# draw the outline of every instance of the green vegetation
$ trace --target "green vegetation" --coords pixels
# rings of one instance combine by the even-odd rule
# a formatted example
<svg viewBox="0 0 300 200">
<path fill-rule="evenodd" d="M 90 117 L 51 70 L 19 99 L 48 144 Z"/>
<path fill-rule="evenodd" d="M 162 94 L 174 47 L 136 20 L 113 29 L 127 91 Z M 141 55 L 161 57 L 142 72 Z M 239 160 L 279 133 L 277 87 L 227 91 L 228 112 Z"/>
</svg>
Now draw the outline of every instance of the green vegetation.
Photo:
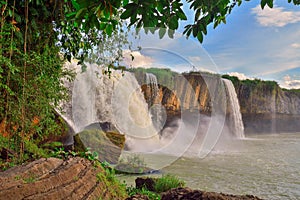
<svg viewBox="0 0 300 200">
<path fill-rule="evenodd" d="M 170 174 L 166 174 L 161 177 L 162 178 L 156 179 L 154 187 L 156 192 L 159 193 L 164 192 L 173 188 L 181 187 L 185 186 L 185 182 L 181 180 L 177 177 Z"/>
<path fill-rule="evenodd" d="M 283 91 L 286 91 L 291 93 L 298 94 L 300 93 L 300 89 L 290 89 L 282 88 Z"/>
<path fill-rule="evenodd" d="M 158 193 L 150 191 L 144 188 L 140 189 L 138 189 L 134 187 L 128 187 L 127 186 L 126 191 L 129 196 L 132 196 L 138 194 L 147 196 L 150 200 L 160 200 L 161 198 L 161 197 Z"/>
<path fill-rule="evenodd" d="M 226 75 L 222 75 L 222 79 L 223 78 L 230 80 L 233 84 L 234 86 L 238 86 L 240 82 L 240 81 L 236 76 L 232 76 L 225 74 Z"/>
<path fill-rule="evenodd" d="M 276 81 L 266 81 L 259 79 L 250 80 L 250 79 L 243 80 L 239 80 L 237 77 L 228 75 L 226 74 L 227 75 L 222 75 L 222 79 L 223 78 L 231 80 L 235 87 L 236 88 L 243 87 L 247 87 L 253 89 L 257 88 L 262 89 L 266 91 L 272 91 L 280 87 Z"/>
<path fill-rule="evenodd" d="M 172 69 L 164 68 L 131 68 L 133 69 L 129 69 L 129 71 L 134 73 L 139 83 L 145 83 L 145 74 L 147 73 L 151 73 L 155 75 L 157 77 L 158 83 L 159 84 L 166 87 L 171 88 L 173 88 L 175 83 L 174 82 L 174 77 L 178 75 L 178 73 L 173 71 L 170 70 Z"/>
<path fill-rule="evenodd" d="M 86 35 L 90 33 L 91 30 L 102 30 L 109 35 L 110 35 L 117 26 L 119 18 L 130 21 L 129 26 L 136 26 L 136 28 L 140 28 L 144 27 L 146 32 L 155 33 L 157 30 L 161 39 L 166 34 L 173 39 L 175 29 L 176 31 L 179 27 L 179 20 L 188 20 L 188 19 L 182 8 L 183 4 L 181 0 L 171 0 L 173 1 L 163 0 L 157 1 L 151 0 L 147 1 L 125 0 L 109 0 L 99 1 L 95 0 L 89 4 L 87 0 L 77 1 L 73 0 L 68 2 L 73 6 L 68 9 L 67 18 L 68 26 L 75 28 Z M 194 14 L 190 20 L 192 23 L 185 26 L 183 34 L 188 37 L 191 35 L 196 38 L 201 42 L 203 41 L 203 37 L 207 34 L 207 27 L 212 23 L 215 29 L 220 23 L 226 23 L 226 18 L 236 6 L 240 6 L 244 0 L 214 0 L 208 1 L 186 0 Z M 263 9 L 266 5 L 272 9 L 274 0 L 261 0 L 261 6 Z M 300 4 L 300 0 L 288 0 L 289 3 L 293 2 L 296 6 Z M 75 38 L 76 34 L 71 32 L 70 33 L 71 38 Z"/>
<path fill-rule="evenodd" d="M 36 181 L 36 176 L 33 174 L 29 174 L 28 176 L 23 178 L 24 183 L 32 183 Z"/>
<path fill-rule="evenodd" d="M 130 196 L 137 194 L 145 195 L 148 196 L 149 199 L 154 200 L 160 200 L 161 198 L 160 194 L 174 188 L 183 187 L 185 186 L 185 182 L 181 180 L 177 179 L 179 178 L 175 176 L 170 174 L 165 174 L 167 175 L 164 175 L 160 178 L 153 178 L 154 182 L 154 191 L 150 191 L 148 187 L 147 189 L 147 186 L 141 188 L 129 187 L 126 188 L 127 194 Z"/>
<path fill-rule="evenodd" d="M 124 199 L 127 195 L 126 189 L 125 185 L 121 184 L 117 178 L 116 177 L 113 168 L 108 167 L 105 165 L 101 165 L 103 168 L 105 172 L 103 173 L 98 173 L 97 176 L 98 181 L 102 182 L 103 184 L 104 182 L 108 189 L 107 193 L 108 192 L 111 196 L 113 198 L 118 198 L 123 197 Z"/>
<path fill-rule="evenodd" d="M 13 1 L 0 1 L 1 12 L 0 23 L 0 127 L 0 135 L 1 147 L 5 147 L 11 155 L 4 160 L 0 161 L 1 163 L 6 162 L 13 158 L 15 163 L 20 163 L 28 159 L 46 156 L 42 149 L 41 151 L 42 146 L 49 138 L 53 138 L 65 132 L 65 127 L 63 122 L 54 112 L 53 107 L 57 106 L 60 101 L 67 98 L 67 91 L 61 83 L 63 77 L 72 79 L 72 73 L 63 69 L 62 65 L 63 61 L 59 56 L 60 48 L 55 45 L 57 34 L 54 30 L 53 21 L 58 14 L 53 5 L 49 5 L 39 1 Z"/>
</svg>

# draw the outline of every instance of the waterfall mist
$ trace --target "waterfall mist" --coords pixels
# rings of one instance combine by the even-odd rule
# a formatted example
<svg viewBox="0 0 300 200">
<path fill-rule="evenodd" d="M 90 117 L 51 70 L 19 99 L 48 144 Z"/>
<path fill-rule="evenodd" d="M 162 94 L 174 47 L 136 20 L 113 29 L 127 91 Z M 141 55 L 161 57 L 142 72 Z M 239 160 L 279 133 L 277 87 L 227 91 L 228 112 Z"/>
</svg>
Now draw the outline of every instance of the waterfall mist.
<svg viewBox="0 0 300 200">
<path fill-rule="evenodd" d="M 145 155 L 172 155 L 173 157 L 160 161 L 159 166 L 152 165 L 153 157 L 145 158 L 146 163 L 155 168 L 160 168 L 171 163 L 181 156 L 197 156 L 202 158 L 212 151 L 222 151 L 226 148 L 232 148 L 232 139 L 237 138 L 243 138 L 243 126 L 236 94 L 231 81 L 227 80 L 222 80 L 226 89 L 230 110 L 231 120 L 231 126 L 225 124 L 225 114 L 223 107 L 225 96 L 222 88 L 218 88 L 218 83 L 213 86 L 208 85 L 212 107 L 212 114 L 200 114 L 200 110 L 195 107 L 197 101 L 193 87 L 182 77 L 185 88 L 171 88 L 181 103 L 188 105 L 190 101 L 193 103 L 192 110 L 181 110 L 180 116 L 169 118 L 167 110 L 160 102 L 162 98 L 158 81 L 155 75 L 150 73 L 145 73 L 144 86 L 145 84 L 150 92 L 147 99 L 142 91 L 142 85 L 138 83 L 134 75 L 129 72 L 122 73 L 118 71 L 113 71 L 110 78 L 102 73 L 101 68 L 95 65 L 88 64 L 87 71 L 82 73 L 78 71 L 75 81 L 67 87 L 71 90 L 71 102 L 63 104 L 62 106 L 66 112 L 62 115 L 73 129 L 77 133 L 83 130 L 91 124 L 96 124 L 100 122 L 110 123 L 116 127 L 120 133 L 125 135 L 126 140 L 124 154 L 125 155 L 131 152 L 138 153 Z M 186 95 L 191 95 L 190 100 Z M 95 127 L 101 130 L 101 126 Z M 185 94 L 181 96 L 178 94 Z"/>
</svg>

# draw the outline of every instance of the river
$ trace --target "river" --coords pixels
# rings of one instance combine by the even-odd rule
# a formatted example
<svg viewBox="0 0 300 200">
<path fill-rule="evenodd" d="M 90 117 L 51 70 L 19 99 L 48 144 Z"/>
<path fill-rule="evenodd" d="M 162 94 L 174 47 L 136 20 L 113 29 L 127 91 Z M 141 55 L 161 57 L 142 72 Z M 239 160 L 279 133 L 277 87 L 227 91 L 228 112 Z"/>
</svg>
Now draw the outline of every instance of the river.
<svg viewBox="0 0 300 200">
<path fill-rule="evenodd" d="M 184 180 L 187 186 L 196 189 L 234 194 L 252 194 L 265 199 L 300 199 L 300 133 L 296 134 L 285 134 L 272 134 L 248 135 L 246 139 L 235 141 L 230 145 L 222 150 L 212 151 L 209 155 L 202 159 L 195 157 L 181 157 L 168 166 L 162 169 L 162 173 L 170 173 L 175 175 Z M 118 177 L 129 184 L 132 184 L 135 177 L 122 175 Z M 158 163 L 160 159 L 155 159 Z M 158 158 L 160 155 L 156 155 Z"/>
</svg>

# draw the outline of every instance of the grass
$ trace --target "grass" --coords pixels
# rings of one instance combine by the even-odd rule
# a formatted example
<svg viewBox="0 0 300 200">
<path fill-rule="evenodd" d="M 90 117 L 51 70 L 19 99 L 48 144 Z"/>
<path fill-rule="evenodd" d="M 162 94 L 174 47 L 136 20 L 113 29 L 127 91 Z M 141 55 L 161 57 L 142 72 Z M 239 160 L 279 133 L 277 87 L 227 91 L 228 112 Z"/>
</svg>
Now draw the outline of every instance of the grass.
<svg viewBox="0 0 300 200">
<path fill-rule="evenodd" d="M 155 183 L 154 187 L 156 192 L 159 193 L 164 192 L 173 188 L 176 188 L 185 186 L 185 182 L 181 180 L 177 177 L 173 175 L 169 174 L 165 174 L 167 175 L 164 175 L 160 178 L 155 181 Z"/>
<path fill-rule="evenodd" d="M 176 188 L 185 186 L 185 182 L 181 180 L 177 177 L 173 175 L 169 174 L 165 174 L 167 175 L 163 175 L 161 178 L 157 178 L 153 179 L 155 183 L 154 184 L 154 191 L 152 191 L 148 190 L 146 186 L 140 189 L 134 188 L 136 187 L 130 187 L 132 186 L 126 188 L 126 191 L 129 196 L 132 196 L 138 194 L 148 196 L 149 199 L 152 200 L 159 200 L 161 199 L 161 195 L 159 195 L 163 192 L 165 192 L 173 188 Z"/>
</svg>

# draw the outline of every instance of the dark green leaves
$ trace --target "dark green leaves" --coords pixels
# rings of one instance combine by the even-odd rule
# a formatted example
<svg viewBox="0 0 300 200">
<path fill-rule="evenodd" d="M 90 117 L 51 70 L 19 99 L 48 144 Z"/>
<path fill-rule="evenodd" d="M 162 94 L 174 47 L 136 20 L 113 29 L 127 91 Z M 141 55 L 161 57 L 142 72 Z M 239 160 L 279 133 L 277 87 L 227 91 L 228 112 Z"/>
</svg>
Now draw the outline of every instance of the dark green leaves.
<svg viewBox="0 0 300 200">
<path fill-rule="evenodd" d="M 128 7 L 130 8 L 126 10 L 121 14 L 120 18 L 122 19 L 126 19 L 128 18 L 132 15 L 133 11 L 133 8 Z"/>
<path fill-rule="evenodd" d="M 95 0 L 91 1 L 85 0 L 69 0 L 73 8 L 69 11 L 66 15 L 69 20 L 74 20 L 74 26 L 83 28 L 85 33 L 94 28 L 104 31 L 107 35 L 111 35 L 117 26 L 114 18 L 118 12 L 121 12 L 120 19 L 130 21 L 129 26 L 135 25 L 136 28 L 148 28 L 144 31 L 153 33 L 159 30 L 158 33 L 160 38 L 165 37 L 167 30 L 169 37 L 173 37 L 174 33 L 175 32 L 170 30 L 177 30 L 179 26 L 180 20 L 187 20 L 187 16 L 182 9 L 183 4 L 183 0 L 149 0 L 145 1 L 139 0 Z M 226 23 L 226 18 L 236 6 L 240 6 L 243 1 L 250 1 L 248 0 L 185 0 L 190 5 L 190 9 L 194 11 L 193 23 L 185 27 L 184 34 L 188 37 L 191 35 L 197 38 L 201 43 L 203 40 L 203 35 L 207 35 L 207 27 L 212 24 L 214 28 L 223 23 Z M 260 4 L 263 9 L 266 5 L 271 8 L 273 7 L 274 0 L 261 0 Z M 300 4 L 300 0 L 288 0 L 289 3 L 293 2 L 296 6 Z M 97 14 L 97 21 L 91 16 Z"/>
<path fill-rule="evenodd" d="M 197 37 L 198 40 L 201 44 L 203 41 L 203 36 L 201 32 L 198 32 Z"/>
<path fill-rule="evenodd" d="M 264 9 L 265 5 L 267 5 L 271 8 L 273 8 L 273 0 L 261 0 L 261 8 Z"/>
<path fill-rule="evenodd" d="M 109 35 L 111 35 L 113 31 L 113 25 L 111 24 L 107 24 L 107 25 L 105 29 L 105 33 Z"/>
<path fill-rule="evenodd" d="M 177 16 L 173 15 L 170 19 L 169 23 L 168 24 L 169 28 L 173 30 L 176 30 L 178 27 L 178 20 Z"/>
<path fill-rule="evenodd" d="M 128 4 L 129 0 L 123 0 L 123 6 L 126 6 Z"/>
</svg>

